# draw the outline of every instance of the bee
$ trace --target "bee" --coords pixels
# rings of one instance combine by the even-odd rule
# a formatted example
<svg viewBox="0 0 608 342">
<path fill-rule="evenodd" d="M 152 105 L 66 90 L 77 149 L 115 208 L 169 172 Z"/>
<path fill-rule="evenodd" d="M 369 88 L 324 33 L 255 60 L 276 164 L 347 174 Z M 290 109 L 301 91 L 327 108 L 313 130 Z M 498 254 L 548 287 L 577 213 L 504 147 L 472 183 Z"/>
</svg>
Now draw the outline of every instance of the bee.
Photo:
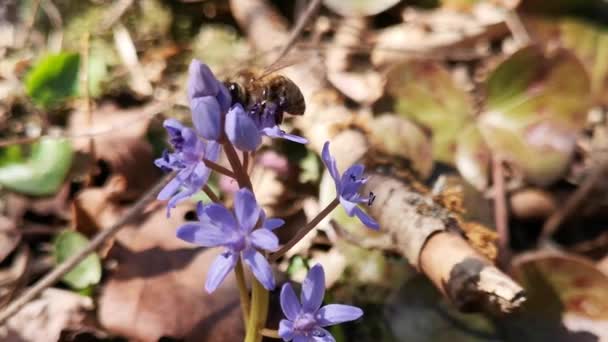
<svg viewBox="0 0 608 342">
<path fill-rule="evenodd" d="M 262 116 L 268 108 L 272 108 L 273 114 L 277 125 L 282 122 L 284 113 L 295 115 L 303 115 L 306 108 L 304 98 L 298 86 L 288 78 L 282 75 L 274 73 L 265 73 L 258 77 L 253 70 L 244 70 L 231 80 L 224 82 L 232 98 L 232 104 L 239 103 L 252 115 Z"/>
</svg>

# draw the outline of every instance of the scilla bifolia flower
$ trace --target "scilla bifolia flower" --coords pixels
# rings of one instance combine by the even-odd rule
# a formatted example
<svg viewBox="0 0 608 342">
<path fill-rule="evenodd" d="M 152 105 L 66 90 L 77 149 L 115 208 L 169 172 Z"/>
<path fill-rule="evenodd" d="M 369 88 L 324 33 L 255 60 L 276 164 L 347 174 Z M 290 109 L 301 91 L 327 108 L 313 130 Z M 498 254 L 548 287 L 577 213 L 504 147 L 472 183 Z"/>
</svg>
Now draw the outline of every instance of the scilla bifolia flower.
<svg viewBox="0 0 608 342">
<path fill-rule="evenodd" d="M 325 142 L 322 152 L 322 159 L 335 183 L 336 190 L 340 203 L 350 217 L 355 215 L 368 227 L 374 229 L 379 229 L 378 223 L 364 212 L 357 204 L 364 203 L 371 205 L 375 197 L 371 192 L 368 198 L 359 194 L 360 187 L 368 180 L 363 178 L 364 166 L 359 163 L 349 167 L 341 177 L 337 168 L 335 159 L 330 155 L 329 148 L 329 142 Z"/>
<path fill-rule="evenodd" d="M 275 288 L 275 282 L 270 264 L 259 250 L 274 251 L 278 248 L 278 239 L 272 230 L 283 225 L 283 221 L 279 219 L 266 219 L 253 194 L 250 190 L 243 188 L 236 192 L 234 203 L 234 215 L 222 205 L 213 203 L 203 206 L 200 202 L 197 208 L 199 222 L 189 222 L 180 227 L 177 232 L 177 236 L 181 239 L 191 243 L 206 247 L 224 246 L 226 250 L 216 258 L 209 270 L 205 286 L 206 290 L 210 293 L 214 291 L 230 272 L 235 268 L 238 258 L 242 257 L 244 262 L 251 270 L 254 275 L 266 289 L 271 290 Z M 262 222 L 260 229 L 254 229 L 260 217 Z"/>
<path fill-rule="evenodd" d="M 356 307 L 347 305 L 335 304 L 331 304 L 321 307 L 323 301 L 325 290 L 325 280 L 324 271 L 321 265 L 318 264 L 311 268 L 302 284 L 302 287 L 300 299 L 298 299 L 290 283 L 283 285 L 280 296 L 280 303 L 284 314 L 286 318 L 280 321 L 279 330 L 279 335 L 284 341 L 305 342 L 331 342 L 336 340 L 333 337 L 324 327 L 358 319 L 363 315 L 363 311 Z"/>
<path fill-rule="evenodd" d="M 224 124 L 224 117 L 230 106 L 231 102 L 230 94 L 224 85 L 214 75 L 207 65 L 195 59 L 191 63 L 189 69 L 189 77 L 187 90 L 192 114 L 192 120 L 198 134 L 205 139 L 216 141 L 221 138 Z"/>
<path fill-rule="evenodd" d="M 163 124 L 168 133 L 174 151 L 170 153 L 164 150 L 162 157 L 155 160 L 155 165 L 166 171 L 177 171 L 176 175 L 160 192 L 156 198 L 160 200 L 168 200 L 167 209 L 167 216 L 169 216 L 170 209 L 175 207 L 178 203 L 186 199 L 199 191 L 207 182 L 211 171 L 203 162 L 203 158 L 213 161 L 216 161 L 219 155 L 220 145 L 214 142 L 205 142 L 197 137 L 196 132 L 191 128 L 185 126 L 175 119 L 167 119 Z"/>
</svg>

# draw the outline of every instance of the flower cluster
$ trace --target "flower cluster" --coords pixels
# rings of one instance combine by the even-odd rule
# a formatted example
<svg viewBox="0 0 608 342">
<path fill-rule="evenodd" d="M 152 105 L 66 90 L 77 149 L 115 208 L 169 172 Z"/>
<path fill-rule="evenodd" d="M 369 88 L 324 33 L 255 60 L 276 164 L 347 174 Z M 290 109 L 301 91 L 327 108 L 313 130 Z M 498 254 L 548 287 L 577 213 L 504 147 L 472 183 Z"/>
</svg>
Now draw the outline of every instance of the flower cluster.
<svg viewBox="0 0 608 342">
<path fill-rule="evenodd" d="M 242 151 L 245 157 L 259 148 L 263 137 L 281 138 L 300 143 L 307 143 L 306 139 L 283 131 L 279 126 L 286 105 L 285 98 L 271 99 L 260 103 L 246 104 L 235 101 L 224 84 L 217 79 L 207 65 L 194 59 L 189 68 L 188 97 L 192 114 L 193 129 L 174 119 L 167 119 L 164 123 L 172 148 L 154 162 L 163 171 L 173 171 L 176 175 L 158 194 L 157 199 L 167 201 L 167 215 L 180 202 L 189 198 L 202 189 L 214 198 L 206 184 L 213 169 L 236 179 L 240 188 L 235 193 L 232 211 L 221 203 L 197 204 L 196 211 L 198 220 L 187 222 L 177 229 L 177 237 L 187 242 L 204 247 L 224 247 L 223 251 L 210 266 L 205 283 L 205 289 L 210 293 L 214 292 L 232 270 L 236 273 L 242 301 L 249 301 L 242 264 L 246 265 L 253 275 L 257 285 L 252 287 L 254 298 L 256 291 L 272 291 L 276 284 L 272 268 L 267 258 L 267 253 L 272 253 L 270 260 L 275 260 L 280 257 L 304 235 L 339 203 L 350 216 L 355 216 L 364 224 L 373 229 L 379 229 L 379 224 L 359 207 L 362 202 L 371 205 L 375 196 L 370 192 L 369 196 L 362 196 L 360 192 L 367 179 L 363 177 L 364 167 L 358 164 L 350 167 L 340 176 L 335 159 L 330 155 L 328 142 L 323 146 L 322 159 L 335 183 L 336 199 L 280 249 L 274 230 L 282 226 L 284 221 L 277 218 L 268 218 L 256 199 L 247 171 L 234 151 L 234 147 Z M 281 321 L 278 333 L 283 340 L 299 342 L 314 341 L 335 341 L 324 327 L 357 319 L 364 313 L 354 306 L 332 304 L 321 307 L 325 290 L 323 267 L 316 265 L 311 269 L 302 285 L 302 293 L 299 301 L 290 284 L 284 284 L 281 293 L 281 305 L 286 318 Z M 262 304 L 257 300 L 251 307 L 250 317 L 259 317 L 252 312 L 267 312 L 268 303 Z M 216 164 L 224 146 L 232 171 Z M 247 336 L 259 334 L 255 329 L 266 320 L 260 315 L 261 322 L 248 322 Z M 259 307 L 266 304 L 266 309 Z"/>
</svg>

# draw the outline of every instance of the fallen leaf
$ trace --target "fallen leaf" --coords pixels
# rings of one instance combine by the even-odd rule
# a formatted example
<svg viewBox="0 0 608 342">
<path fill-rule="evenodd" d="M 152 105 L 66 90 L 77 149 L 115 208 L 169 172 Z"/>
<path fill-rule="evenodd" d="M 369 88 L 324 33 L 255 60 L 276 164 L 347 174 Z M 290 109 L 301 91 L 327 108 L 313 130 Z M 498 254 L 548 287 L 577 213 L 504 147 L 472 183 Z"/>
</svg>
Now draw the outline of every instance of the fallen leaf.
<svg viewBox="0 0 608 342">
<path fill-rule="evenodd" d="M 120 233 L 111 254 L 117 257 L 118 267 L 109 277 L 99 300 L 99 318 L 102 325 L 111 332 L 139 341 L 156 341 L 164 336 L 195 341 L 229 342 L 242 340 L 243 332 L 239 299 L 234 277 L 228 276 L 220 288 L 210 295 L 205 292 L 204 285 L 207 269 L 220 250 L 195 248 L 175 237 L 175 229 L 185 221 L 184 216 L 192 206 L 182 204 L 171 211 L 171 217 L 167 220 L 165 208 L 148 212 L 141 222 L 127 226 Z"/>
<path fill-rule="evenodd" d="M 8 319 L 7 323 L 0 327 L 0 340 L 7 342 L 53 342 L 58 341 L 62 331 L 69 328 L 76 328 L 83 324 L 86 315 L 86 311 L 93 309 L 93 303 L 92 299 L 69 291 L 52 288 L 47 288 L 42 293 L 40 298 L 34 300 L 25 305 L 20 311 Z"/>
<path fill-rule="evenodd" d="M 89 154 L 91 153 L 88 135 L 92 134 L 95 148 L 94 158 L 104 162 L 109 166 L 111 177 L 106 181 L 114 184 L 114 193 L 113 200 L 133 200 L 152 185 L 159 176 L 160 172 L 153 163 L 155 157 L 152 145 L 147 141 L 146 136 L 151 117 L 165 108 L 165 104 L 153 103 L 144 107 L 132 109 L 121 109 L 112 104 L 105 104 L 92 113 L 92 125 L 88 124 L 88 114 L 83 111 L 77 111 L 70 116 L 69 130 L 72 135 L 78 136 L 82 135 L 86 136 L 74 140 L 74 147 L 77 151 Z"/>
<path fill-rule="evenodd" d="M 21 234 L 16 228 L 14 221 L 4 216 L 0 216 L 0 263 L 9 255 L 10 255 L 15 248 L 19 243 L 21 239 Z"/>
<path fill-rule="evenodd" d="M 69 285 L 72 288 L 79 290 L 84 289 L 92 285 L 98 284 L 101 279 L 101 265 L 99 257 L 96 253 L 92 253 L 83 260 L 62 277 L 62 281 Z M 59 234 L 53 242 L 53 254 L 57 265 L 61 264 L 70 257 L 84 249 L 88 245 L 89 240 L 81 234 L 74 231 L 66 230 Z"/>
</svg>

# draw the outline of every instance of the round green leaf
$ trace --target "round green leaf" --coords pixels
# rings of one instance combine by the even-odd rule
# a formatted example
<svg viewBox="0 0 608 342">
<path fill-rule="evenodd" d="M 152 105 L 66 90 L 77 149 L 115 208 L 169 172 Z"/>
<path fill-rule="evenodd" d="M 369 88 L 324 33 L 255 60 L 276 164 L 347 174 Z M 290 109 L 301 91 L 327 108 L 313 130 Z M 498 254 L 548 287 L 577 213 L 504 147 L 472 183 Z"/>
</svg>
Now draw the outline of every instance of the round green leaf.
<svg viewBox="0 0 608 342">
<path fill-rule="evenodd" d="M 92 285 L 98 284 L 101 279 L 101 263 L 97 254 L 93 253 L 88 256 L 62 278 L 66 284 L 75 289 L 84 289 Z M 54 241 L 53 250 L 54 257 L 57 264 L 61 263 L 84 248 L 89 242 L 87 238 L 78 232 L 67 230 L 59 234 Z"/>
<path fill-rule="evenodd" d="M 400 0 L 351 0 L 347 1 L 341 0 L 324 0 L 324 4 L 333 11 L 345 17 L 352 17 L 371 16 L 382 12 L 397 4 Z"/>
<path fill-rule="evenodd" d="M 465 91 L 457 86 L 448 71 L 438 62 L 423 60 L 411 60 L 397 65 L 391 69 L 387 75 L 387 91 L 395 100 L 395 111 L 399 114 L 411 118 L 429 129 L 432 135 L 433 156 L 440 161 L 451 163 L 456 147 L 456 139 L 462 132 L 463 128 L 473 120 L 473 107 L 471 98 Z"/>
<path fill-rule="evenodd" d="M 486 82 L 487 96 L 484 111 L 479 120 L 479 128 L 491 150 L 508 160 L 521 170 L 526 178 L 531 182 L 542 185 L 550 184 L 564 174 L 573 153 L 577 136 L 583 126 L 586 114 L 590 106 L 590 80 L 581 62 L 570 52 L 560 49 L 547 56 L 538 46 L 530 46 L 517 51 L 498 66 L 490 75 Z"/>
<path fill-rule="evenodd" d="M 47 55 L 41 58 L 27 75 L 25 81 L 26 92 L 36 104 L 44 107 L 48 107 L 59 103 L 68 97 L 76 95 L 78 87 L 79 62 L 80 58 L 78 54 L 72 53 L 59 53 L 61 54 Z"/>
<path fill-rule="evenodd" d="M 8 163 L 0 167 L 0 185 L 14 191 L 30 195 L 41 196 L 50 195 L 56 192 L 63 182 L 70 168 L 73 155 L 71 144 L 67 139 L 58 139 L 46 138 L 32 145 L 31 155 L 26 159 L 11 163 Z"/>
</svg>

